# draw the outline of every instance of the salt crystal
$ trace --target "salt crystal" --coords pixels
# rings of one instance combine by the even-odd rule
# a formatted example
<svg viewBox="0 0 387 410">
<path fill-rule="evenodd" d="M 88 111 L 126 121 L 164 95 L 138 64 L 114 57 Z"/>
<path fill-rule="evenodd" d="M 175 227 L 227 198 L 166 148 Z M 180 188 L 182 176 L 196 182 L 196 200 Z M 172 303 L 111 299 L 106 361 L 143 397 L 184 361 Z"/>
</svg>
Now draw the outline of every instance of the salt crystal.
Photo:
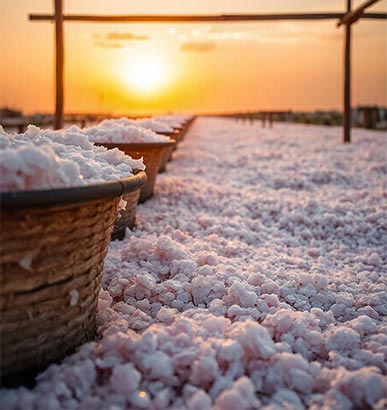
<svg viewBox="0 0 387 410">
<path fill-rule="evenodd" d="M 69 303 L 72 308 L 78 304 L 79 296 L 79 292 L 75 289 L 74 289 L 69 292 L 70 297 L 70 301 Z"/>
</svg>

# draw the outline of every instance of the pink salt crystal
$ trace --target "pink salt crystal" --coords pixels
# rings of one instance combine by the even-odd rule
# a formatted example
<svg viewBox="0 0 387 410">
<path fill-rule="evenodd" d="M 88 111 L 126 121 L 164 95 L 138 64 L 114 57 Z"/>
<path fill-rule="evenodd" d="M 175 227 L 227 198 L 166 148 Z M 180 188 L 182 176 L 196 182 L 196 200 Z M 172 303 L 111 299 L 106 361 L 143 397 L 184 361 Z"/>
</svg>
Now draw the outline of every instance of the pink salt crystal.
<svg viewBox="0 0 387 410">
<path fill-rule="evenodd" d="M 154 353 L 147 355 L 143 358 L 143 362 L 144 366 L 148 369 L 149 373 L 149 377 L 154 380 L 169 381 L 167 380 L 173 376 L 173 370 L 171 358 L 163 352 L 158 351 Z"/>
<path fill-rule="evenodd" d="M 70 297 L 70 301 L 69 303 L 71 307 L 73 307 L 77 305 L 79 297 L 79 292 L 75 289 L 74 289 L 69 292 Z"/>
<path fill-rule="evenodd" d="M 209 295 L 210 291 L 208 280 L 203 276 L 197 276 L 192 279 L 191 285 L 192 283 L 192 294 L 194 303 L 197 305 L 204 302 L 206 297 Z"/>
<path fill-rule="evenodd" d="M 312 274 L 312 282 L 315 288 L 319 291 L 320 291 L 326 288 L 328 284 L 328 282 L 327 278 L 322 275 L 318 274 Z"/>
<path fill-rule="evenodd" d="M 147 328 L 152 321 L 152 318 L 142 311 L 138 309 L 136 309 L 132 315 L 129 320 L 129 325 L 132 329 L 137 330 L 141 330 Z"/>
<path fill-rule="evenodd" d="M 203 276 L 208 276 L 213 274 L 213 268 L 211 266 L 207 265 L 203 265 L 198 269 L 198 273 Z"/>
<path fill-rule="evenodd" d="M 150 408 L 151 403 L 151 399 L 149 394 L 146 391 L 142 390 L 138 390 L 140 391 L 133 392 L 129 397 L 129 399 L 131 403 L 133 408 L 138 408 L 146 410 Z"/>
<path fill-rule="evenodd" d="M 185 274 L 186 276 L 191 277 L 193 276 L 197 267 L 197 265 L 194 261 L 190 260 L 183 260 L 178 262 L 178 272 L 181 273 Z"/>
<path fill-rule="evenodd" d="M 195 361 L 192 366 L 192 371 L 190 381 L 192 384 L 206 388 L 208 387 L 210 383 L 214 381 L 218 375 L 219 370 L 217 361 L 213 358 L 204 356 Z"/>
<path fill-rule="evenodd" d="M 326 347 L 330 352 L 330 350 L 337 351 L 350 351 L 359 347 L 360 341 L 360 337 L 358 333 L 352 329 L 344 326 L 338 326 L 338 327 L 331 329 L 328 333 L 326 341 Z"/>
<path fill-rule="evenodd" d="M 262 294 L 262 299 L 266 302 L 269 307 L 278 307 L 280 302 L 279 301 L 278 296 L 273 294 L 274 295 L 265 294 L 263 296 Z"/>
<path fill-rule="evenodd" d="M 265 294 L 265 293 L 269 294 L 273 293 L 278 295 L 279 293 L 280 288 L 278 284 L 275 282 L 271 280 L 266 280 L 261 286 L 261 294 Z"/>
<path fill-rule="evenodd" d="M 156 316 L 159 321 L 162 322 L 163 322 L 169 325 L 172 323 L 177 313 L 176 309 L 171 309 L 166 307 L 162 307 L 158 312 Z"/>
<path fill-rule="evenodd" d="M 196 350 L 187 348 L 188 349 L 181 350 L 180 352 L 173 356 L 173 363 L 175 370 L 179 368 L 180 367 L 187 367 L 191 368 L 192 363 L 197 359 L 197 354 Z"/>
<path fill-rule="evenodd" d="M 215 402 L 214 410 L 243 410 L 248 409 L 248 405 L 242 396 L 237 391 L 233 390 L 224 390 L 218 397 Z"/>
<path fill-rule="evenodd" d="M 155 397 L 153 401 L 153 404 L 157 410 L 164 410 L 168 408 L 172 395 L 171 390 L 168 388 L 164 388 L 156 393 Z"/>
<path fill-rule="evenodd" d="M 213 299 L 210 303 L 208 307 L 210 312 L 215 315 L 218 316 L 224 316 L 227 311 L 227 309 L 223 300 L 219 299 Z"/>
<path fill-rule="evenodd" d="M 363 308 L 361 308 L 357 310 L 358 313 L 362 315 L 365 315 L 373 319 L 377 320 L 379 316 L 379 314 L 370 306 L 366 306 Z"/>
<path fill-rule="evenodd" d="M 149 275 L 136 275 L 135 279 L 136 283 L 140 284 L 146 288 L 152 290 L 155 288 L 156 284 L 156 283 L 153 277 Z"/>
<path fill-rule="evenodd" d="M 309 283 L 304 286 L 303 286 L 299 289 L 299 293 L 308 297 L 312 297 L 312 296 L 316 295 L 317 292 L 314 286 L 310 283 Z"/>
<path fill-rule="evenodd" d="M 110 295 L 106 290 L 101 289 L 99 293 L 99 303 L 100 303 L 102 308 L 110 307 L 113 300 L 113 299 Z"/>
<path fill-rule="evenodd" d="M 136 390 L 140 384 L 141 378 L 141 373 L 130 363 L 116 365 L 113 369 L 113 371 L 110 379 L 112 388 L 115 392 L 123 394 L 129 394 Z"/>
<path fill-rule="evenodd" d="M 239 306 L 244 307 L 253 307 L 257 301 L 257 297 L 256 293 L 250 290 L 246 289 L 246 288 L 242 283 L 238 282 L 234 282 L 229 289 L 229 295 L 232 297 L 238 302 Z"/>
<path fill-rule="evenodd" d="M 220 366 L 227 365 L 233 361 L 241 361 L 244 355 L 244 350 L 239 342 L 227 339 L 220 344 L 218 353 L 217 354 L 217 359 Z"/>
<path fill-rule="evenodd" d="M 318 375 L 320 371 L 319 365 L 314 363 L 310 363 L 299 354 L 291 354 L 283 352 L 284 353 L 279 353 L 274 357 L 277 361 L 275 366 L 277 371 L 281 372 L 285 377 L 291 369 L 298 369 L 314 377 Z"/>
<path fill-rule="evenodd" d="M 243 347 L 248 355 L 258 358 L 268 359 L 275 351 L 273 342 L 266 328 L 250 320 L 248 320 L 242 323 L 235 323 L 231 328 L 230 336 L 238 341 Z"/>
<path fill-rule="evenodd" d="M 378 267 L 382 264 L 382 259 L 381 261 L 379 254 L 375 252 L 373 252 L 369 257 L 367 263 L 370 265 Z"/>
<path fill-rule="evenodd" d="M 308 254 L 313 257 L 317 257 L 320 256 L 320 252 L 319 249 L 315 248 L 311 248 L 309 249 L 308 250 Z"/>
<path fill-rule="evenodd" d="M 231 322 L 229 319 L 221 317 L 215 317 L 211 316 L 203 321 L 202 326 L 212 334 L 215 333 L 224 333 L 226 329 L 230 326 Z"/>
<path fill-rule="evenodd" d="M 347 325 L 354 330 L 362 337 L 367 334 L 374 332 L 376 329 L 376 325 L 373 320 L 368 317 L 369 316 L 362 315 L 348 322 Z"/>
<path fill-rule="evenodd" d="M 387 383 L 385 377 L 374 372 L 372 368 L 364 368 L 354 372 L 348 372 L 342 377 L 337 377 L 334 386 L 337 390 L 344 394 L 351 400 L 354 407 L 357 408 L 371 407 L 382 398 L 386 397 L 387 393 Z"/>
<path fill-rule="evenodd" d="M 32 270 L 31 265 L 34 257 L 30 256 L 27 255 L 19 259 L 18 263 L 23 269 L 31 271 Z"/>
<path fill-rule="evenodd" d="M 311 392 L 314 384 L 312 377 L 304 371 L 296 368 L 294 369 L 289 369 L 288 373 L 286 374 L 286 378 L 288 382 L 288 386 L 293 390 L 295 390 L 301 393 L 308 394 Z"/>
<path fill-rule="evenodd" d="M 200 389 L 197 391 L 188 398 L 186 403 L 189 410 L 210 410 L 212 406 L 212 402 L 210 396 L 208 396 L 204 390 Z"/>
<path fill-rule="evenodd" d="M 377 410 L 383 410 L 387 409 L 387 398 L 382 398 L 375 404 L 374 405 L 374 409 Z"/>
<path fill-rule="evenodd" d="M 331 389 L 327 391 L 327 392 L 324 396 L 324 405 L 323 410 L 340 409 L 352 409 L 353 407 L 350 399 L 340 392 L 334 389 Z"/>
<path fill-rule="evenodd" d="M 210 234 L 207 239 L 211 242 L 214 243 L 218 243 L 219 241 L 219 236 L 217 234 L 213 233 L 214 234 Z"/>
<path fill-rule="evenodd" d="M 122 314 L 127 315 L 132 315 L 136 309 L 134 306 L 129 305 L 122 301 L 121 301 L 117 303 L 113 306 L 114 310 Z"/>
<path fill-rule="evenodd" d="M 298 395 L 294 391 L 287 389 L 280 389 L 272 396 L 271 403 L 278 405 L 281 408 L 294 408 L 294 410 L 304 408 L 303 404 Z"/>
<path fill-rule="evenodd" d="M 245 376 L 244 376 L 236 380 L 232 388 L 239 392 L 244 399 L 248 403 L 248 407 L 251 408 L 257 408 L 261 405 L 260 404 L 259 400 L 256 398 L 254 385 L 253 384 L 249 378 Z"/>
</svg>

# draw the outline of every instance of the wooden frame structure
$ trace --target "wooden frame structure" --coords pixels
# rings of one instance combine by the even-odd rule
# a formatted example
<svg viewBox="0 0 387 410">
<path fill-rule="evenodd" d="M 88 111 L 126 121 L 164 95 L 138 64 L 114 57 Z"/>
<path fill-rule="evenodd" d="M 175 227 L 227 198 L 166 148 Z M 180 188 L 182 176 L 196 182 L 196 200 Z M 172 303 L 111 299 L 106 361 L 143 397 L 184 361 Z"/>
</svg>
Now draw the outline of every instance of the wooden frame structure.
<svg viewBox="0 0 387 410">
<path fill-rule="evenodd" d="M 63 14 L 63 0 L 54 0 L 54 14 L 29 14 L 30 21 L 49 21 L 55 23 L 56 75 L 56 99 L 54 121 L 54 129 L 63 128 L 64 88 L 64 22 L 137 23 L 186 23 L 219 22 L 245 22 L 268 21 L 281 21 L 290 20 L 307 21 L 339 19 L 337 26 L 345 25 L 344 68 L 344 92 L 343 115 L 343 142 L 350 142 L 351 122 L 351 25 L 361 18 L 370 19 L 387 19 L 387 13 L 363 13 L 368 8 L 380 0 L 368 0 L 352 11 L 352 0 L 346 0 L 346 13 L 294 13 L 248 14 L 205 15 L 87 15 Z"/>
</svg>

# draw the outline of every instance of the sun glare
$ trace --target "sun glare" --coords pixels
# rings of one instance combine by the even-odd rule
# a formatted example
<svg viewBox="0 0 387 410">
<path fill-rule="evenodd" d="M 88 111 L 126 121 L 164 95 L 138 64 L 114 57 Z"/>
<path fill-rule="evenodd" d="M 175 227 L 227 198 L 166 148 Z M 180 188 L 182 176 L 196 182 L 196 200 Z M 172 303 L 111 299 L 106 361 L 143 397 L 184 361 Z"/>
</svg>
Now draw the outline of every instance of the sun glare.
<svg viewBox="0 0 387 410">
<path fill-rule="evenodd" d="M 148 55 L 136 56 L 128 59 L 123 75 L 125 81 L 130 88 L 141 93 L 150 93 L 157 92 L 164 88 L 168 81 L 169 75 L 167 62 L 162 60 L 159 56 L 152 54 Z"/>
</svg>

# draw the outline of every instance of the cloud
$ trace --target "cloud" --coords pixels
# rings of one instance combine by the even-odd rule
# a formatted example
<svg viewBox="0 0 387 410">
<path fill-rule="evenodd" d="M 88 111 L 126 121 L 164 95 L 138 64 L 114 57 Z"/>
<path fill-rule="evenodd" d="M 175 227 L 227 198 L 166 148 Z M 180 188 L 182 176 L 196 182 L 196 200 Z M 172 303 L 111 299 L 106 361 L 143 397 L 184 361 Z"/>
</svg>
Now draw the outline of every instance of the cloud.
<svg viewBox="0 0 387 410">
<path fill-rule="evenodd" d="M 207 34 L 210 38 L 223 41 L 224 40 L 247 40 L 251 39 L 252 35 L 247 31 L 249 30 L 244 31 L 232 30 L 225 30 L 213 27 L 211 27 Z"/>
<path fill-rule="evenodd" d="M 181 45 L 180 48 L 181 51 L 204 52 L 207 52 L 212 50 L 216 48 L 216 44 L 214 42 L 206 41 L 189 41 L 191 42 L 186 42 Z"/>
<path fill-rule="evenodd" d="M 110 32 L 106 34 L 105 34 L 104 38 L 109 41 L 111 40 L 136 41 L 140 41 L 149 40 L 150 37 L 146 35 L 137 35 L 130 32 Z"/>
<path fill-rule="evenodd" d="M 140 41 L 146 41 L 150 39 L 150 37 L 146 35 L 137 35 L 130 32 L 109 32 L 103 35 L 97 33 L 93 35 L 94 42 L 94 46 L 107 49 L 112 48 L 112 49 L 121 48 L 131 45 L 135 42 Z"/>
</svg>

